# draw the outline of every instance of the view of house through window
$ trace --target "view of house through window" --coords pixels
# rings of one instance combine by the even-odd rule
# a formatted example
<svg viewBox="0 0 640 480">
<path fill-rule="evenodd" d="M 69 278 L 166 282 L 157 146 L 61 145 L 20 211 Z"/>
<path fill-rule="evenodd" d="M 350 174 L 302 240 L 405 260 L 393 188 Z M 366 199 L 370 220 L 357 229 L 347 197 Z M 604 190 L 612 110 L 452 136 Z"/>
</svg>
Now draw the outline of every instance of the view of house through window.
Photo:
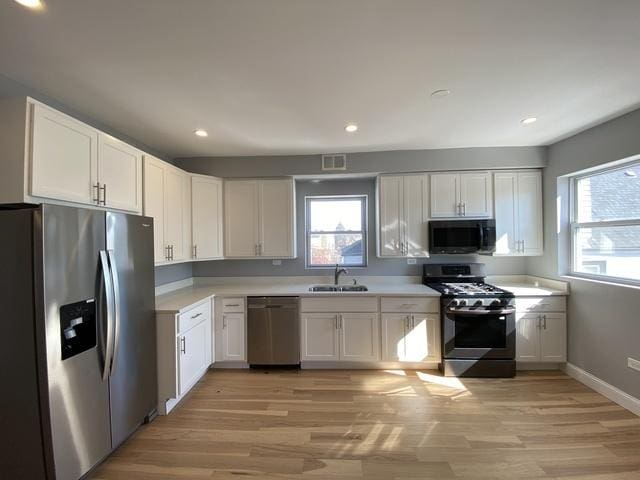
<svg viewBox="0 0 640 480">
<path fill-rule="evenodd" d="M 308 267 L 317 267 L 332 266 L 337 264 L 348 266 L 367 266 L 366 247 L 367 201 L 366 196 L 322 196 L 322 197 L 306 197 L 306 263 Z"/>
<path fill-rule="evenodd" d="M 574 202 L 573 241 L 573 269 L 574 273 L 636 281 L 640 281 L 640 162 L 618 168 L 605 170 L 574 178 L 573 198 Z"/>
</svg>

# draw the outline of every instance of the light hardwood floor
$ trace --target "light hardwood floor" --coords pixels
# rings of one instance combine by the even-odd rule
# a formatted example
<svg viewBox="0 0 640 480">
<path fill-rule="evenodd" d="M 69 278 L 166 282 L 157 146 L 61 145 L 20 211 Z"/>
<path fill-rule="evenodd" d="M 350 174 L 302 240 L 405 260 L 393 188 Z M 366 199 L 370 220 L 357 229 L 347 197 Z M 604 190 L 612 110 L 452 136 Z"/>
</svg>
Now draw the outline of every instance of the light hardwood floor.
<svg viewBox="0 0 640 480">
<path fill-rule="evenodd" d="M 623 480 L 640 479 L 640 418 L 560 372 L 521 372 L 516 379 L 446 379 L 431 371 L 274 371 L 267 374 L 260 371 L 210 371 L 178 409 L 142 428 L 98 469 L 91 479 L 163 480 L 238 479 L 384 479 L 556 479 Z"/>
</svg>

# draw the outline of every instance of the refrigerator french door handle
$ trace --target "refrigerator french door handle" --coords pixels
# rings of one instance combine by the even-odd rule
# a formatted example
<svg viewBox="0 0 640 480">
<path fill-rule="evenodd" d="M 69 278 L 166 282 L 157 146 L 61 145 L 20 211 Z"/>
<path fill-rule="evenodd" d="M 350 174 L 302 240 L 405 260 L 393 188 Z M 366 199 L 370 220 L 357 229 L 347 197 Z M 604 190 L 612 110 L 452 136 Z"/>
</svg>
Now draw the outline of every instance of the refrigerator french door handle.
<svg viewBox="0 0 640 480">
<path fill-rule="evenodd" d="M 113 250 L 107 250 L 110 266 L 110 271 L 112 279 L 112 283 L 114 296 L 114 323 L 113 346 L 111 366 L 110 370 L 110 374 L 112 377 L 116 369 L 120 339 L 120 324 L 121 320 L 120 311 L 120 293 L 118 275 L 116 261 Z"/>
<path fill-rule="evenodd" d="M 104 291 L 107 301 L 106 316 L 107 328 L 106 343 L 102 376 L 103 381 L 108 379 L 112 363 L 113 355 L 113 345 L 114 325 L 113 316 L 115 303 L 112 279 L 108 256 L 106 251 L 100 251 L 99 255 L 104 285 Z"/>
</svg>

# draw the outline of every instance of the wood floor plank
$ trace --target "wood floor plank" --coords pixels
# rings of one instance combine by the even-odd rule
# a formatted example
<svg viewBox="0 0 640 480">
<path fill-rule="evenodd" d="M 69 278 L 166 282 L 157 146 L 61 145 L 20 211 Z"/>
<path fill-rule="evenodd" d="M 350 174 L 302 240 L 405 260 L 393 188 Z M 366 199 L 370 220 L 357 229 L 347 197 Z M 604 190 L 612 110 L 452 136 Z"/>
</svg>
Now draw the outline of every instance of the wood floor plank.
<svg viewBox="0 0 640 480">
<path fill-rule="evenodd" d="M 208 372 L 182 404 L 169 416 L 156 418 L 151 424 L 143 426 L 92 474 L 91 480 L 226 480 L 244 478 L 255 480 L 297 479 L 378 480 L 455 479 L 640 480 L 640 418 L 558 371 L 523 372 L 513 379 L 466 379 L 444 378 L 434 371 L 347 371 L 276 371 L 217 370 Z"/>
</svg>

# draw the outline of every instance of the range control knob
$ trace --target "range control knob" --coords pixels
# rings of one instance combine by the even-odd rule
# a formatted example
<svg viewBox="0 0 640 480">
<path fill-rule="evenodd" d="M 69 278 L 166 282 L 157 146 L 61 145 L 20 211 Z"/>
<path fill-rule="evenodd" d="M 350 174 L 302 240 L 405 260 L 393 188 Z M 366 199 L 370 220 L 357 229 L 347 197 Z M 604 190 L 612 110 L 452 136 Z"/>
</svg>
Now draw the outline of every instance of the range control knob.
<svg viewBox="0 0 640 480">
<path fill-rule="evenodd" d="M 467 304 L 467 300 L 461 299 L 458 304 L 461 306 L 466 306 Z"/>
<path fill-rule="evenodd" d="M 497 299 L 496 299 L 492 301 L 490 305 L 493 306 L 498 306 L 502 304 L 502 301 Z"/>
<path fill-rule="evenodd" d="M 482 306 L 483 304 L 482 300 L 477 300 L 474 302 L 474 306 Z"/>
<path fill-rule="evenodd" d="M 450 306 L 457 306 L 459 305 L 459 301 L 455 299 L 450 302 Z"/>
</svg>

